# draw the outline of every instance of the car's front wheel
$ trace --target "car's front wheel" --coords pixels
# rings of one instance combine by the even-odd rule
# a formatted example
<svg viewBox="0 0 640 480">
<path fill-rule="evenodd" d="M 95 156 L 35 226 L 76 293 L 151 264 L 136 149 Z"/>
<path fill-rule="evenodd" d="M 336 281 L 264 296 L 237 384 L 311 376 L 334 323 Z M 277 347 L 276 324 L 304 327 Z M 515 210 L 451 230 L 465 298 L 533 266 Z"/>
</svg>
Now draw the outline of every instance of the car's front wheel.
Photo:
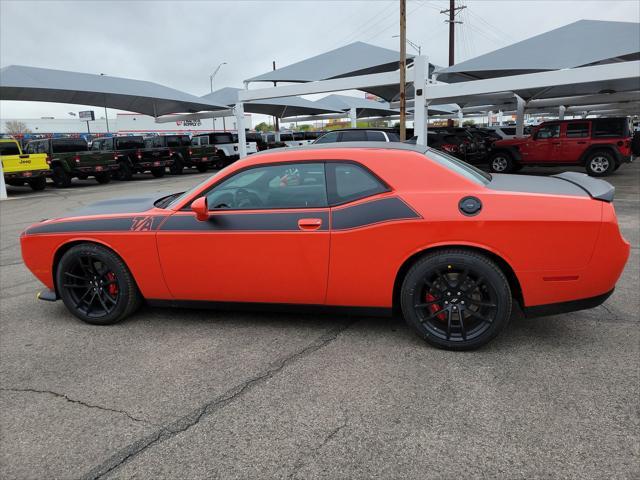
<svg viewBox="0 0 640 480">
<path fill-rule="evenodd" d="M 41 191 L 45 189 L 46 187 L 46 177 L 42 176 L 34 179 L 29 180 L 28 183 L 32 190 L 37 191 Z"/>
<path fill-rule="evenodd" d="M 418 260 L 408 272 L 403 282 L 401 292 L 401 306 L 403 315 L 407 323 L 425 340 L 436 347 L 454 350 L 471 350 L 482 346 L 499 334 L 506 326 L 510 318 L 512 306 L 512 298 L 509 284 L 503 272 L 492 260 L 480 254 L 465 250 L 451 249 L 428 254 Z"/>
<path fill-rule="evenodd" d="M 489 160 L 489 168 L 492 173 L 511 173 L 515 168 L 515 163 L 512 157 L 509 153 L 505 152 L 497 152 L 492 154 Z"/>
<path fill-rule="evenodd" d="M 122 260 L 112 251 L 102 246 L 90 243 L 84 243 L 71 247 L 61 258 L 56 271 L 56 284 L 58 293 L 69 311 L 82 320 L 90 324 L 105 325 L 116 323 L 124 319 L 136 310 L 141 302 L 141 296 L 130 272 Z"/>
</svg>

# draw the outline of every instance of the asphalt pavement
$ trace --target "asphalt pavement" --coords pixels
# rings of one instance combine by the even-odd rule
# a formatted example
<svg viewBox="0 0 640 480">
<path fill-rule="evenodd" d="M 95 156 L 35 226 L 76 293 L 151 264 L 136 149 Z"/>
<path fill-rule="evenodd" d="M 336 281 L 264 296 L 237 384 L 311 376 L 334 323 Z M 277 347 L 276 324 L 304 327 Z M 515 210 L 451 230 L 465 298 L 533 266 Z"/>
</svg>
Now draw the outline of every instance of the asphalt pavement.
<svg viewBox="0 0 640 480">
<path fill-rule="evenodd" d="M 192 174 L 101 185 L 91 181 L 76 181 L 71 189 L 36 192 L 10 187 L 10 200 L 0 202 L 0 477 L 4 479 L 115 479 L 340 478 L 421 479 L 502 478 L 506 479 L 561 478 L 590 479 L 640 477 L 640 329 L 639 233 L 640 165 L 636 163 L 619 169 L 608 181 L 617 186 L 615 206 L 624 236 L 632 243 L 631 258 L 612 298 L 593 310 L 527 320 L 516 311 L 506 332 L 479 351 L 458 353 L 435 349 L 420 340 L 398 319 L 299 314 L 269 314 L 145 308 L 122 324 L 106 327 L 86 325 L 68 313 L 61 303 L 45 303 L 34 298 L 40 285 L 21 262 L 18 235 L 29 224 L 106 198 L 183 190 L 205 178 L 208 174 Z M 528 169 L 524 173 L 556 173 L 565 169 Z"/>
</svg>

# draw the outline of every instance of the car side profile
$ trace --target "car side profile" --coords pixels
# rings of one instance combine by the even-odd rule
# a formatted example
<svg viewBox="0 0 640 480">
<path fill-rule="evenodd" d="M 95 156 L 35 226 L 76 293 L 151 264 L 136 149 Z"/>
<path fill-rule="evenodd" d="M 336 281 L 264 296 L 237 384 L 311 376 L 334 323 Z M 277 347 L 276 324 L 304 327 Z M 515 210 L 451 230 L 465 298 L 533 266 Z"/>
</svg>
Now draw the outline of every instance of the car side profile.
<svg viewBox="0 0 640 480">
<path fill-rule="evenodd" d="M 530 136 L 498 141 L 493 144 L 493 151 L 489 160 L 490 171 L 497 173 L 506 173 L 517 171 L 525 166 L 543 166 L 576 165 L 583 166 L 589 175 L 599 177 L 610 175 L 623 164 L 631 161 L 631 136 L 628 118 L 602 118 L 544 122 L 534 129 Z"/>
<path fill-rule="evenodd" d="M 566 173 L 550 177 L 492 176 L 445 154 L 425 147 L 394 143 L 347 143 L 271 150 L 238 161 L 187 192 L 143 198 L 105 200 L 62 218 L 45 220 L 27 228 L 20 237 L 24 263 L 47 288 L 39 294 L 42 300 L 61 300 L 76 317 L 93 324 L 109 324 L 123 320 L 145 302 L 152 305 L 202 307 L 311 308 L 315 311 L 338 309 L 374 314 L 400 313 L 417 334 L 434 346 L 457 350 L 473 349 L 485 344 L 506 327 L 516 302 L 529 317 L 598 306 L 611 294 L 627 260 L 630 246 L 620 234 L 613 205 L 613 186 L 579 173 Z"/>
</svg>

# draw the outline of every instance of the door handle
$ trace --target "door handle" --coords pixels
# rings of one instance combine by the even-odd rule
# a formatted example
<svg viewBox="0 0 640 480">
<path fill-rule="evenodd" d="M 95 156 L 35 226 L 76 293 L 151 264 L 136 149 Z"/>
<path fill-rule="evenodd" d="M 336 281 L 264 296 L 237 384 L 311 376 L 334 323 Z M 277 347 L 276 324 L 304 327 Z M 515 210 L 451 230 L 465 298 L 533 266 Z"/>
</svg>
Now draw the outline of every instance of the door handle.
<svg viewBox="0 0 640 480">
<path fill-rule="evenodd" d="M 322 224 L 322 219 L 318 218 L 303 218 L 298 220 L 298 227 L 302 230 L 316 230 L 320 228 Z"/>
</svg>

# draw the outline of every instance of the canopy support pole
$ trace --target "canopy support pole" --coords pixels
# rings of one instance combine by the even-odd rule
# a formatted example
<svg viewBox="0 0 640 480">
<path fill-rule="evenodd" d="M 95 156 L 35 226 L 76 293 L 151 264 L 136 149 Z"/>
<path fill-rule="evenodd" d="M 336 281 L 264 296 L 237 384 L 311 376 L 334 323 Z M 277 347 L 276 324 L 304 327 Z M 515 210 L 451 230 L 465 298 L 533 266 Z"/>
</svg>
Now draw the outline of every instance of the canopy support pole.
<svg viewBox="0 0 640 480">
<path fill-rule="evenodd" d="M 244 116 L 244 107 L 242 102 L 236 104 L 234 110 L 236 118 L 237 131 L 238 137 L 238 142 L 239 156 L 241 159 L 247 157 L 246 144 L 245 119 Z"/>
<path fill-rule="evenodd" d="M 516 137 L 520 137 L 524 136 L 524 119 L 525 101 L 518 95 L 514 94 L 516 101 Z"/>
<path fill-rule="evenodd" d="M 426 145 L 427 121 L 426 86 L 426 57 L 422 56 L 414 57 L 413 78 L 414 94 L 414 133 L 417 137 L 416 144 L 421 145 Z"/>
<path fill-rule="evenodd" d="M 566 108 L 564 105 L 560 105 L 559 108 L 559 116 L 558 114 L 559 120 L 564 120 L 564 119 Z"/>
<path fill-rule="evenodd" d="M 349 113 L 351 125 L 351 128 L 356 128 L 357 126 L 357 112 L 356 108 L 350 108 Z"/>
<path fill-rule="evenodd" d="M 2 163 L 0 161 L 0 200 L 4 200 L 8 198 L 4 175 Z"/>
<path fill-rule="evenodd" d="M 503 113 L 502 109 L 499 109 L 498 114 L 498 124 L 499 126 L 503 126 Z"/>
<path fill-rule="evenodd" d="M 458 107 L 457 115 L 458 123 L 458 127 L 462 127 L 463 125 L 463 113 L 462 108 L 459 104 Z"/>
</svg>

